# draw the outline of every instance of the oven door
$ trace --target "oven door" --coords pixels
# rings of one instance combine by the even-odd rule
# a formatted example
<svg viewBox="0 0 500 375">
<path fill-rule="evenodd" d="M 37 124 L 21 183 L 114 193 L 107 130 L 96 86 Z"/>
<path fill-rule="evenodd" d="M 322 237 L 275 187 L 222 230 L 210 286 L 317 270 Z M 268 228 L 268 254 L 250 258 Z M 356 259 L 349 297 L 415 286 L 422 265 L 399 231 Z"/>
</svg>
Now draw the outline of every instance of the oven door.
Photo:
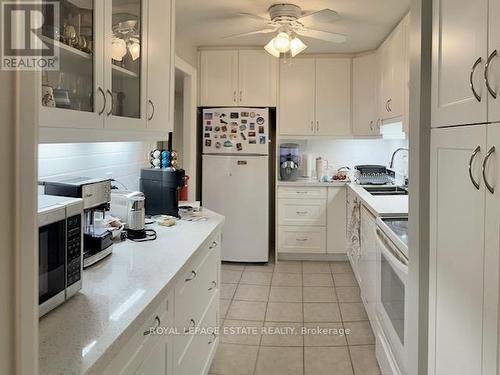
<svg viewBox="0 0 500 375">
<path fill-rule="evenodd" d="M 403 374 L 406 364 L 406 353 L 405 348 L 408 319 L 408 312 L 406 308 L 406 288 L 408 276 L 408 262 L 405 256 L 397 248 L 391 240 L 377 227 L 376 231 L 378 244 L 377 265 L 377 289 L 376 312 L 379 323 L 394 358 L 388 358 L 391 362 L 395 361 Z"/>
<path fill-rule="evenodd" d="M 47 212 L 39 213 L 38 217 L 39 227 L 39 316 L 42 316 L 60 304 L 65 300 L 66 270 L 66 222 L 64 209 L 57 209 Z"/>
</svg>

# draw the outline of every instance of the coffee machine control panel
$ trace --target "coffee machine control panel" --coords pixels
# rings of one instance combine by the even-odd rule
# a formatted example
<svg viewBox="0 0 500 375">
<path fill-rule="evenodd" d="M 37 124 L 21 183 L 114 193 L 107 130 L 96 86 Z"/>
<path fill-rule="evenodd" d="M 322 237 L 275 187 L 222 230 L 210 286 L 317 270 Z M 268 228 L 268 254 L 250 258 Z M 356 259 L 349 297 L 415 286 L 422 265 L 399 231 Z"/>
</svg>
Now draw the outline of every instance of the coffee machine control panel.
<svg viewBox="0 0 500 375">
<path fill-rule="evenodd" d="M 105 181 L 88 184 L 82 186 L 82 198 L 84 201 L 84 209 L 96 207 L 110 202 L 111 198 L 111 183 L 108 179 L 107 181 Z"/>
</svg>

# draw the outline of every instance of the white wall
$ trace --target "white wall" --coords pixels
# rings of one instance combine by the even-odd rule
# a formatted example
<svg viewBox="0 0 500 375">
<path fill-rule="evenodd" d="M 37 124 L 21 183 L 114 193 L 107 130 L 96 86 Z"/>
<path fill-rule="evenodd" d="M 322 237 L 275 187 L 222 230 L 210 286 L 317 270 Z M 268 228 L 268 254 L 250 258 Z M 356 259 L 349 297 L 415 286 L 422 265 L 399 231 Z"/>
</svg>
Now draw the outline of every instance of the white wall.
<svg viewBox="0 0 500 375">
<path fill-rule="evenodd" d="M 137 190 L 139 186 L 140 168 L 148 166 L 149 152 L 155 148 L 154 143 L 142 142 L 106 142 L 100 143 L 54 144 L 39 144 L 39 178 L 44 178 L 62 175 L 79 175 L 87 177 L 102 177 L 113 178 L 124 184 L 129 190 Z"/>
<path fill-rule="evenodd" d="M 310 153 L 314 159 L 319 156 L 328 160 L 330 166 L 332 166 L 336 169 L 343 166 L 353 167 L 359 164 L 372 164 L 389 165 L 392 153 L 396 149 L 400 147 L 408 147 L 408 140 L 362 139 L 338 139 L 336 140 L 314 140 L 300 141 L 292 140 L 288 143 L 296 143 L 300 145 L 300 153 Z M 406 152 L 402 152 L 396 156 L 395 168 L 397 172 L 403 174 L 407 173 L 408 160 Z M 281 143 L 286 143 L 282 139 Z"/>
</svg>

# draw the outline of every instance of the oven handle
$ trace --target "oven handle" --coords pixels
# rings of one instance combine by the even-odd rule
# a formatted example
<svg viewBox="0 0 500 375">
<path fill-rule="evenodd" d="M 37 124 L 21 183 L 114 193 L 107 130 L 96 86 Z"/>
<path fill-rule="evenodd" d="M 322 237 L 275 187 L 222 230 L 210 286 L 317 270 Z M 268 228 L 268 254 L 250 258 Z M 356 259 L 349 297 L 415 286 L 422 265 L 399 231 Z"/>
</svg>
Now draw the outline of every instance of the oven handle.
<svg viewBox="0 0 500 375">
<path fill-rule="evenodd" d="M 402 256 L 396 255 L 399 252 L 394 247 L 390 245 L 386 237 L 379 228 L 376 229 L 377 239 L 379 243 L 380 248 L 383 253 L 393 266 L 400 272 L 405 275 L 408 275 L 408 264 L 406 260 L 406 262 L 401 259 Z"/>
</svg>

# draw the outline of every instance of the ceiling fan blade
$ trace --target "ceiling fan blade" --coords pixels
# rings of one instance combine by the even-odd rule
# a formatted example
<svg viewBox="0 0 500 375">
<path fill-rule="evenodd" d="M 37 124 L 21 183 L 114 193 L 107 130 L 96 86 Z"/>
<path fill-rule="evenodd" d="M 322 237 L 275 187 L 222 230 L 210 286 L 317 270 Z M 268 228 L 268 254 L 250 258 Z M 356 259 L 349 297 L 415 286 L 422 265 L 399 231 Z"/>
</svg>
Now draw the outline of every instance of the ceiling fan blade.
<svg viewBox="0 0 500 375">
<path fill-rule="evenodd" d="M 297 34 L 307 37 L 323 40 L 335 43 L 344 43 L 347 39 L 346 35 L 341 34 L 312 29 L 308 28 L 304 28 L 304 29 L 299 30 L 298 29 Z"/>
<path fill-rule="evenodd" d="M 238 15 L 251 18 L 255 20 L 262 21 L 266 22 L 267 23 L 272 21 L 268 18 L 257 15 L 250 13 L 238 13 Z"/>
<path fill-rule="evenodd" d="M 300 22 L 309 24 L 316 23 L 326 23 L 334 21 L 339 19 L 338 13 L 330 9 L 322 9 L 322 10 L 309 13 L 305 14 L 297 20 L 301 21 Z"/>
<path fill-rule="evenodd" d="M 266 34 L 274 32 L 277 29 L 273 28 L 265 28 L 267 29 L 263 29 L 245 33 L 233 34 L 222 38 L 224 39 L 235 38 L 253 35 L 258 34 Z"/>
</svg>

